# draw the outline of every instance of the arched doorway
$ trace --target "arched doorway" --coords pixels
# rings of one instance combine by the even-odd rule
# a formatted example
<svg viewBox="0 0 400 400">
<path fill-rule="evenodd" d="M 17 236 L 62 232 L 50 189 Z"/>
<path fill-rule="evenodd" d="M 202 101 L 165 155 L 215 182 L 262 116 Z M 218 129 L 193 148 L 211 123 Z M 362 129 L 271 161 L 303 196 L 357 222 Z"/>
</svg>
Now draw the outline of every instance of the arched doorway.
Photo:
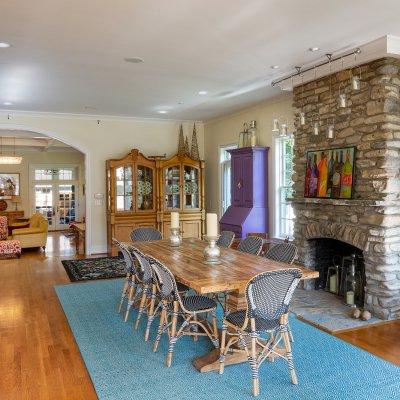
<svg viewBox="0 0 400 400">
<path fill-rule="evenodd" d="M 14 124 L 0 124 L 0 137 L 9 139 L 4 141 L 4 150 L 10 151 L 12 147 L 18 150 L 22 149 L 26 158 L 23 173 L 21 177 L 21 184 L 23 188 L 22 197 L 20 206 L 28 217 L 32 212 L 39 211 L 48 218 L 51 230 L 63 229 L 75 219 L 80 220 L 85 219 L 86 223 L 85 239 L 86 243 L 86 254 L 90 254 L 91 242 L 90 205 L 86 200 L 90 195 L 89 164 L 90 152 L 86 149 L 78 148 L 75 144 L 69 143 L 69 139 L 55 133 L 29 126 Z M 79 157 L 68 157 L 63 150 L 82 155 L 82 168 L 78 168 Z M 10 140 L 17 144 L 16 148 L 10 145 Z M 46 197 L 46 191 L 50 195 Z"/>
</svg>

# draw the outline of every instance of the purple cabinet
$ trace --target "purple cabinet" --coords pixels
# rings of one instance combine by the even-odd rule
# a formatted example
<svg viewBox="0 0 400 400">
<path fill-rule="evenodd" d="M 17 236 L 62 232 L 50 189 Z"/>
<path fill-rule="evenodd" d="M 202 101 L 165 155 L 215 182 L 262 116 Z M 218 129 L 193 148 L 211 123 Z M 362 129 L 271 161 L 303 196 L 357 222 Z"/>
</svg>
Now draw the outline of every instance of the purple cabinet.
<svg viewBox="0 0 400 400">
<path fill-rule="evenodd" d="M 231 177 L 231 205 L 224 214 L 220 221 L 220 230 L 231 230 L 240 238 L 245 237 L 250 232 L 268 232 L 268 152 L 269 148 L 263 147 L 248 147 L 244 148 L 230 150 L 232 170 Z"/>
</svg>

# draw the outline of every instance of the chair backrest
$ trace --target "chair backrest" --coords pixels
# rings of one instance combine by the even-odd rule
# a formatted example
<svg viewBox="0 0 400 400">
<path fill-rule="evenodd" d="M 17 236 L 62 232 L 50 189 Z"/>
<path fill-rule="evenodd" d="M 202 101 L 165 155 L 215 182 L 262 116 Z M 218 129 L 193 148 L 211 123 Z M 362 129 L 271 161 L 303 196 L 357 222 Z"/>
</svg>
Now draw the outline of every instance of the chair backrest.
<svg viewBox="0 0 400 400">
<path fill-rule="evenodd" d="M 139 241 L 146 241 L 161 240 L 162 236 L 161 232 L 154 228 L 150 227 L 139 227 L 141 228 L 137 228 L 132 231 L 130 236 L 132 241 L 134 242 Z"/>
<path fill-rule="evenodd" d="M 258 255 L 261 253 L 263 242 L 262 238 L 254 236 L 249 236 L 251 237 L 247 237 L 240 242 L 237 249 L 239 251 L 251 254 Z"/>
<path fill-rule="evenodd" d="M 279 243 L 270 248 L 265 255 L 266 258 L 276 261 L 291 264 L 294 260 L 297 254 L 297 248 L 294 244 L 285 242 L 283 243 Z"/>
<path fill-rule="evenodd" d="M 221 247 L 228 248 L 232 245 L 233 242 L 235 237 L 235 233 L 231 231 L 222 231 L 220 236 L 217 242 L 217 245 Z"/>
<path fill-rule="evenodd" d="M 0 216 L 0 240 L 7 240 L 8 238 L 8 225 L 7 216 Z"/>
<path fill-rule="evenodd" d="M 153 278 L 153 276 L 152 269 L 146 256 L 139 250 L 133 246 L 128 244 L 127 248 L 133 257 L 137 264 L 136 263 L 137 269 L 136 267 L 137 275 L 138 279 L 144 283 L 149 283 Z"/>
<path fill-rule="evenodd" d="M 115 238 L 112 239 L 115 244 L 120 250 L 123 256 L 125 263 L 125 269 L 126 273 L 135 273 L 135 268 L 131 254 L 128 250 L 126 246 Z"/>
<path fill-rule="evenodd" d="M 176 281 L 171 271 L 162 263 L 158 260 L 150 256 L 146 256 L 149 262 L 155 273 L 156 281 L 157 281 L 160 294 L 161 298 L 165 300 L 166 299 L 180 300 L 180 298 L 177 287 Z"/>
<path fill-rule="evenodd" d="M 289 309 L 289 305 L 294 291 L 300 280 L 302 273 L 300 269 L 286 269 L 269 272 L 264 272 L 257 275 L 249 281 L 246 288 L 247 314 L 249 318 L 258 317 L 267 320 L 274 320 L 279 319 L 282 315 L 287 313 Z"/>
</svg>

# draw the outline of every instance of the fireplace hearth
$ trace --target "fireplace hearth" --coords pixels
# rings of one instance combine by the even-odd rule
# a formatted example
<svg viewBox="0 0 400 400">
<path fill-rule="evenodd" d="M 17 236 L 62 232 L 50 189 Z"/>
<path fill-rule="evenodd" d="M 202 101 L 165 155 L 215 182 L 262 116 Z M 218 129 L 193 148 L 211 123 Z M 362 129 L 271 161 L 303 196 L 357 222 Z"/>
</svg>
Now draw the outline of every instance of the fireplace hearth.
<svg viewBox="0 0 400 400">
<path fill-rule="evenodd" d="M 332 259 L 337 252 L 341 257 L 355 254 L 363 259 L 363 269 L 364 307 L 381 319 L 400 318 L 400 177 L 399 173 L 400 157 L 400 61 L 393 58 L 384 58 L 361 66 L 362 75 L 361 90 L 348 92 L 348 106 L 340 109 L 336 101 L 340 85 L 347 85 L 348 71 L 324 77 L 294 88 L 294 106 L 306 114 L 306 125 L 297 124 L 294 136 L 294 195 L 292 202 L 295 216 L 294 227 L 294 242 L 299 250 L 298 255 L 299 261 L 309 268 L 315 268 L 321 270 L 321 277 L 316 283 L 316 288 L 325 288 L 327 268 L 333 264 Z M 355 175 L 353 199 L 304 198 L 304 188 L 307 151 L 338 148 L 345 146 L 356 146 Z M 335 120 L 335 131 L 333 139 L 322 133 L 317 136 L 312 134 L 313 122 L 316 117 L 321 123 L 320 132 L 324 132 L 326 121 Z M 333 84 L 330 92 L 330 79 Z"/>
</svg>

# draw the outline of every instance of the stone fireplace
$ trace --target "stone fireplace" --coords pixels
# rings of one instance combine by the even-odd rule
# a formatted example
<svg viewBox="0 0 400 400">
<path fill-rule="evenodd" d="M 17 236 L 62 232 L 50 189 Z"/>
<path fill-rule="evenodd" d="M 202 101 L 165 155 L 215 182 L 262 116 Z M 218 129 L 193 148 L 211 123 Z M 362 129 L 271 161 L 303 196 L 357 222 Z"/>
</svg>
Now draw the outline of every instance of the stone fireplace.
<svg viewBox="0 0 400 400">
<path fill-rule="evenodd" d="M 306 114 L 306 125 L 296 124 L 294 157 L 295 171 L 293 179 L 295 193 L 292 202 L 296 216 L 294 227 L 295 244 L 299 247 L 299 261 L 311 268 L 320 268 L 318 261 L 324 257 L 329 262 L 330 253 L 326 254 L 322 251 L 325 247 L 317 244 L 322 239 L 330 240 L 335 253 L 342 242 L 343 252 L 353 251 L 363 256 L 365 307 L 378 317 L 385 319 L 400 318 L 400 61 L 393 58 L 384 58 L 361 66 L 362 81 L 361 90 L 357 92 L 351 91 L 347 83 L 348 107 L 338 108 L 339 85 L 349 79 L 349 71 L 331 75 L 332 96 L 329 89 L 330 77 L 324 77 L 294 88 L 294 106 Z M 304 198 L 304 186 L 306 163 L 306 151 L 335 148 L 356 145 L 355 179 L 353 200 Z M 333 116 L 335 120 L 335 134 L 333 139 L 328 139 L 325 133 L 327 120 L 331 121 Z M 320 135 L 312 135 L 313 122 L 318 114 L 321 124 Z M 358 74 L 358 69 L 352 72 Z"/>
</svg>

